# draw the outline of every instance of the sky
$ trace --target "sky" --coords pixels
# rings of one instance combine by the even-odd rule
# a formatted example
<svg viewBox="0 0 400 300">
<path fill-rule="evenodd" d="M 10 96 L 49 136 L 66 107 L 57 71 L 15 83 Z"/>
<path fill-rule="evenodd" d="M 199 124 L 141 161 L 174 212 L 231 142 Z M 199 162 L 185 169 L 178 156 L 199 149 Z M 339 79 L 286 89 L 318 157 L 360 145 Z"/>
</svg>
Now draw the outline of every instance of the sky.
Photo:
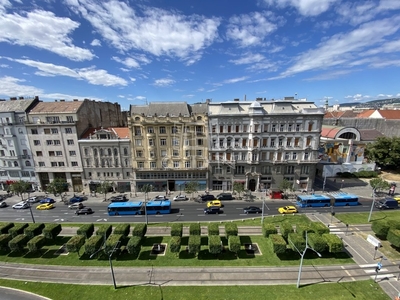
<svg viewBox="0 0 400 300">
<path fill-rule="evenodd" d="M 143 105 L 150 102 L 167 101 L 203 102 L 209 99 L 214 102 L 230 101 L 236 98 L 251 101 L 257 98 L 278 99 L 290 96 L 315 102 L 320 107 L 327 99 L 330 105 L 400 97 L 400 0 L 172 0 L 0 0 L 0 98 L 37 96 L 44 101 L 82 99 L 86 98 L 101 101 L 118 102 L 123 110 L 128 110 L 130 105 Z"/>
</svg>

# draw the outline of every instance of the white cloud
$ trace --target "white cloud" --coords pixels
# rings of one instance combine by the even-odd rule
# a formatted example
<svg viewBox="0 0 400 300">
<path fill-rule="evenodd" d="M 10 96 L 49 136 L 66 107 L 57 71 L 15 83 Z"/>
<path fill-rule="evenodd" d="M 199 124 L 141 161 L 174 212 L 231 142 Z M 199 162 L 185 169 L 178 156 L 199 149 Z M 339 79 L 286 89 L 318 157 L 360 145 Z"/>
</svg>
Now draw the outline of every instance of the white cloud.
<svg viewBox="0 0 400 300">
<path fill-rule="evenodd" d="M 118 95 L 117 97 L 121 98 L 125 98 L 125 96 L 123 95 Z"/>
<path fill-rule="evenodd" d="M 2 87 L 0 90 L 0 94 L 6 96 L 34 96 L 39 95 L 43 93 L 43 90 L 32 86 L 21 84 L 22 83 L 26 81 L 24 80 L 9 76 L 4 76 L 6 77 L 1 77 L 0 80 Z"/>
<path fill-rule="evenodd" d="M 195 95 L 191 94 L 186 94 L 188 95 L 183 95 L 184 98 L 190 98 L 188 99 L 195 97 Z"/>
<path fill-rule="evenodd" d="M 112 59 L 124 65 L 129 68 L 140 68 L 140 63 L 143 64 L 149 64 L 151 61 L 146 56 L 142 55 L 137 55 L 138 56 L 134 58 L 130 57 L 127 57 L 122 59 L 116 56 L 112 57 Z"/>
<path fill-rule="evenodd" d="M 255 12 L 247 15 L 234 16 L 230 18 L 226 34 L 228 39 L 237 41 L 241 47 L 245 47 L 259 45 L 263 43 L 265 38 L 271 33 L 275 31 L 278 27 L 276 24 L 271 22 L 270 20 L 276 20 L 272 13 L 268 12 Z"/>
<path fill-rule="evenodd" d="M 96 39 L 94 39 L 91 43 L 90 45 L 93 46 L 101 46 L 101 44 L 100 40 Z"/>
<path fill-rule="evenodd" d="M 155 86 L 164 87 L 170 86 L 176 82 L 172 79 L 168 78 L 161 78 L 163 79 L 158 79 L 154 81 L 154 84 Z"/>
<path fill-rule="evenodd" d="M 224 79 L 223 84 L 228 84 L 240 82 L 245 80 L 249 77 L 246 76 L 241 77 L 235 78 L 225 80 Z"/>
<path fill-rule="evenodd" d="M 264 56 L 260 54 L 246 53 L 245 55 L 238 59 L 233 60 L 229 60 L 229 62 L 231 62 L 236 65 L 239 65 L 257 63 L 262 61 L 266 58 Z"/>
<path fill-rule="evenodd" d="M 353 102 L 357 102 L 366 100 L 372 97 L 368 96 L 370 95 L 354 94 L 356 95 L 351 95 L 345 96 L 345 99 L 347 99 Z"/>
<path fill-rule="evenodd" d="M 130 77 L 128 78 L 133 82 L 137 81 L 136 80 L 136 78 Z"/>
<path fill-rule="evenodd" d="M 80 24 L 68 18 L 57 17 L 51 12 L 39 10 L 18 14 L 15 10 L 12 14 L 8 14 L 0 9 L 0 42 L 5 42 L 22 46 L 29 46 L 46 50 L 75 61 L 90 60 L 95 56 L 90 50 L 75 46 L 70 36 L 74 30 L 79 27 Z"/>
<path fill-rule="evenodd" d="M 265 3 L 271 6 L 277 6 L 283 8 L 288 6 L 292 6 L 298 10 L 301 15 L 308 16 L 316 16 L 327 11 L 332 4 L 341 0 L 264 0 Z"/>
<path fill-rule="evenodd" d="M 88 20 L 102 37 L 106 41 L 119 50 L 125 52 L 132 50 L 144 51 L 153 55 L 158 56 L 164 55 L 185 60 L 189 64 L 194 62 L 193 57 L 202 53 L 202 51 L 212 43 L 218 36 L 217 30 L 221 20 L 217 18 L 207 18 L 203 16 L 196 15 L 186 16 L 173 11 L 169 11 L 153 7 L 141 6 L 141 11 L 136 11 L 123 2 L 113 0 L 95 2 L 88 0 L 66 0 L 66 2 L 73 11 L 78 13 Z"/>
<path fill-rule="evenodd" d="M 0 64 L 0 67 L 3 68 L 10 68 L 10 66 L 6 64 Z"/>
</svg>

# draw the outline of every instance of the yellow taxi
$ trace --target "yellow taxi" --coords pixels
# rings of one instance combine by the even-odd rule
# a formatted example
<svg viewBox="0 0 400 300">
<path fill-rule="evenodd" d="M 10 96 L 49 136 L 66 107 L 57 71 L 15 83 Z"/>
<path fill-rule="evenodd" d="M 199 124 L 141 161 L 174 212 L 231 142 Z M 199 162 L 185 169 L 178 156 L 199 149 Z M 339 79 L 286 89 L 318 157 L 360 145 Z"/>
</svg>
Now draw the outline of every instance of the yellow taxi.
<svg viewBox="0 0 400 300">
<path fill-rule="evenodd" d="M 221 201 L 219 200 L 215 200 L 207 202 L 207 208 L 212 207 L 223 207 Z"/>
<path fill-rule="evenodd" d="M 395 200 L 400 204 L 400 196 L 397 196 L 392 198 Z"/>
<path fill-rule="evenodd" d="M 36 207 L 37 210 L 48 210 L 54 208 L 54 205 L 50 203 L 44 203 L 46 204 L 41 204 Z"/>
<path fill-rule="evenodd" d="M 294 206 L 286 206 L 278 208 L 278 212 L 281 214 L 288 214 L 297 213 L 298 211 L 296 207 Z"/>
</svg>

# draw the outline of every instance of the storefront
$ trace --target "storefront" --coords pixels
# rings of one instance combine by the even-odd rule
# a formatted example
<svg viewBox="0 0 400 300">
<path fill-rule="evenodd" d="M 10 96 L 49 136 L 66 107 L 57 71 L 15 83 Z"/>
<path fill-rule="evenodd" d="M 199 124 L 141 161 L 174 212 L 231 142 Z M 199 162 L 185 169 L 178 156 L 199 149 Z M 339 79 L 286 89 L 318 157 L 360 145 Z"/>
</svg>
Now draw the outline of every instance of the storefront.
<svg viewBox="0 0 400 300">
<path fill-rule="evenodd" d="M 175 191 L 184 192 L 186 184 L 193 181 L 185 180 L 187 181 L 174 181 L 174 189 L 170 189 L 171 191 Z M 207 189 L 207 185 L 206 181 L 196 181 L 196 180 L 192 182 L 197 182 L 198 186 L 197 185 L 197 190 L 198 192 L 202 192 L 206 190 Z M 169 186 L 171 186 L 170 182 L 169 181 Z"/>
<path fill-rule="evenodd" d="M 131 183 L 129 182 L 117 182 L 117 188 L 116 186 L 117 192 L 122 193 L 131 192 Z"/>
<path fill-rule="evenodd" d="M 158 192 L 164 192 L 164 194 L 167 190 L 167 181 L 152 181 L 148 182 L 144 181 L 140 181 L 142 182 L 137 182 L 136 188 L 136 192 L 141 192 L 142 189 L 144 185 L 149 185 L 153 186 L 153 190 L 151 191 Z"/>
</svg>

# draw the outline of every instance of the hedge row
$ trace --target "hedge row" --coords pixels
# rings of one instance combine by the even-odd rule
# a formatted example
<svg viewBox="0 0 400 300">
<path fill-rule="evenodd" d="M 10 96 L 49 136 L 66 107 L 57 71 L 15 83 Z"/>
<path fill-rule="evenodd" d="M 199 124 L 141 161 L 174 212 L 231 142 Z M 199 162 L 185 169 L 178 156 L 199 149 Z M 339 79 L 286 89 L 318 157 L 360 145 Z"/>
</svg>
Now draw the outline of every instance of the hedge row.
<svg viewBox="0 0 400 300">
<path fill-rule="evenodd" d="M 112 225 L 108 224 L 102 224 L 104 225 L 100 225 L 96 232 L 96 235 L 99 235 L 106 239 L 107 239 L 112 232 Z"/>
<path fill-rule="evenodd" d="M 13 227 L 14 227 L 14 223 L 8 223 L 0 227 L 0 234 L 7 234 L 9 233 L 9 229 Z"/>
<path fill-rule="evenodd" d="M 0 250 L 3 251 L 8 251 L 9 249 L 8 242 L 9 244 L 9 242 L 12 238 L 10 234 L 1 234 L 0 237 Z"/>
<path fill-rule="evenodd" d="M 329 252 L 332 253 L 337 253 L 342 251 L 343 247 L 343 243 L 342 241 L 337 235 L 333 234 L 323 234 L 322 236 L 324 239 L 328 247 Z"/>
<path fill-rule="evenodd" d="M 131 236 L 127 244 L 126 248 L 129 254 L 135 255 L 136 256 L 140 254 L 141 248 L 142 237 L 138 236 Z"/>
<path fill-rule="evenodd" d="M 199 223 L 191 223 L 189 226 L 189 233 L 190 237 L 192 235 L 199 235 L 200 237 L 201 233 L 201 227 Z"/>
<path fill-rule="evenodd" d="M 209 237 L 211 235 L 219 235 L 219 225 L 216 223 L 210 223 L 208 226 L 208 233 Z"/>
<path fill-rule="evenodd" d="M 27 242 L 27 246 L 29 250 L 31 253 L 35 253 L 41 250 L 41 248 L 45 245 L 46 241 L 46 239 L 44 236 L 40 235 L 36 236 L 35 236 Z"/>
<path fill-rule="evenodd" d="M 17 252 L 22 251 L 24 247 L 25 247 L 28 241 L 29 240 L 27 236 L 23 234 L 20 234 L 10 240 L 8 244 L 9 248 L 12 252 Z"/>
<path fill-rule="evenodd" d="M 182 237 L 183 233 L 183 224 L 179 223 L 173 223 L 171 227 L 171 236 L 175 236 Z"/>
<path fill-rule="evenodd" d="M 130 224 L 126 224 L 125 223 L 121 224 L 118 224 L 115 228 L 113 232 L 114 235 L 122 235 L 126 237 L 128 237 L 128 236 L 130 232 Z"/>
<path fill-rule="evenodd" d="M 66 248 L 68 252 L 78 253 L 78 256 L 81 248 L 85 243 L 86 237 L 83 235 L 77 234 L 69 239 L 69 240 L 66 244 Z"/>
<path fill-rule="evenodd" d="M 320 235 L 324 234 L 328 234 L 330 232 L 329 228 L 326 225 L 319 221 L 315 222 L 311 222 L 311 226 L 310 226 L 312 231 Z"/>
<path fill-rule="evenodd" d="M 289 233 L 288 236 L 288 244 L 291 249 L 296 252 L 303 252 L 306 247 L 306 243 L 305 239 L 302 234 L 298 233 Z"/>
<path fill-rule="evenodd" d="M 229 251 L 234 252 L 232 253 L 238 254 L 241 248 L 241 243 L 240 238 L 239 236 L 235 236 L 231 235 L 230 237 L 229 235 L 228 243 Z"/>
<path fill-rule="evenodd" d="M 282 222 L 284 223 L 280 224 L 280 232 L 283 237 L 286 241 L 288 238 L 288 236 L 289 234 L 294 232 L 292 224 L 291 224 L 288 222 Z"/>
<path fill-rule="evenodd" d="M 85 224 L 79 227 L 77 231 L 77 235 L 83 235 L 85 238 L 86 239 L 90 238 L 93 234 L 94 232 L 94 224 L 92 223 L 90 224 Z"/>
<path fill-rule="evenodd" d="M 237 236 L 238 234 L 238 229 L 237 224 L 233 223 L 228 223 L 226 224 L 225 225 L 225 234 L 227 239 L 229 239 L 230 236 Z"/>
<path fill-rule="evenodd" d="M 111 234 L 108 238 L 105 243 L 104 251 L 106 254 L 110 254 L 111 251 L 115 249 L 116 246 L 119 246 L 118 247 L 124 244 L 124 238 L 126 238 L 125 235 L 121 234 Z"/>
<path fill-rule="evenodd" d="M 11 234 L 12 238 L 14 238 L 19 235 L 22 234 L 23 234 L 25 228 L 29 226 L 29 224 L 27 223 L 18 223 L 9 229 L 9 233 Z"/>
<path fill-rule="evenodd" d="M 273 252 L 277 254 L 281 254 L 286 252 L 287 244 L 285 240 L 282 235 L 278 234 L 270 234 L 269 237 L 269 239 L 272 245 Z"/>
<path fill-rule="evenodd" d="M 208 240 L 209 252 L 212 254 L 216 255 L 220 253 L 221 253 L 221 240 L 220 236 L 214 235 L 210 236 L 209 235 Z"/>
<path fill-rule="evenodd" d="M 46 239 L 54 240 L 58 236 L 62 229 L 61 224 L 51 223 L 49 223 L 45 225 L 45 227 L 42 232 Z"/>
<path fill-rule="evenodd" d="M 100 249 L 104 241 L 104 236 L 100 235 L 94 235 L 92 236 L 86 240 L 84 246 L 84 253 L 90 256 Z"/>
<path fill-rule="evenodd" d="M 140 224 L 135 225 L 132 231 L 132 236 L 134 236 L 142 238 L 146 235 L 147 231 L 147 224 L 143 223 L 138 223 Z"/>
<path fill-rule="evenodd" d="M 179 253 L 181 248 L 181 237 L 176 236 L 172 236 L 170 240 L 169 247 L 170 252 L 173 253 Z"/>
<path fill-rule="evenodd" d="M 277 234 L 277 229 L 275 225 L 271 223 L 264 222 L 262 226 L 262 232 L 263 236 L 267 238 L 272 234 Z"/>
<path fill-rule="evenodd" d="M 39 235 L 43 233 L 42 232 L 45 226 L 43 223 L 30 223 L 29 226 L 24 229 L 24 234 L 28 236 L 29 239 L 33 239 L 34 237 Z"/>
<path fill-rule="evenodd" d="M 188 246 L 188 252 L 192 254 L 196 254 L 200 252 L 201 246 L 201 236 L 199 235 L 191 235 L 190 237 L 189 235 Z M 213 237 L 218 237 L 219 239 L 219 236 L 209 236 L 209 240 Z"/>
</svg>

